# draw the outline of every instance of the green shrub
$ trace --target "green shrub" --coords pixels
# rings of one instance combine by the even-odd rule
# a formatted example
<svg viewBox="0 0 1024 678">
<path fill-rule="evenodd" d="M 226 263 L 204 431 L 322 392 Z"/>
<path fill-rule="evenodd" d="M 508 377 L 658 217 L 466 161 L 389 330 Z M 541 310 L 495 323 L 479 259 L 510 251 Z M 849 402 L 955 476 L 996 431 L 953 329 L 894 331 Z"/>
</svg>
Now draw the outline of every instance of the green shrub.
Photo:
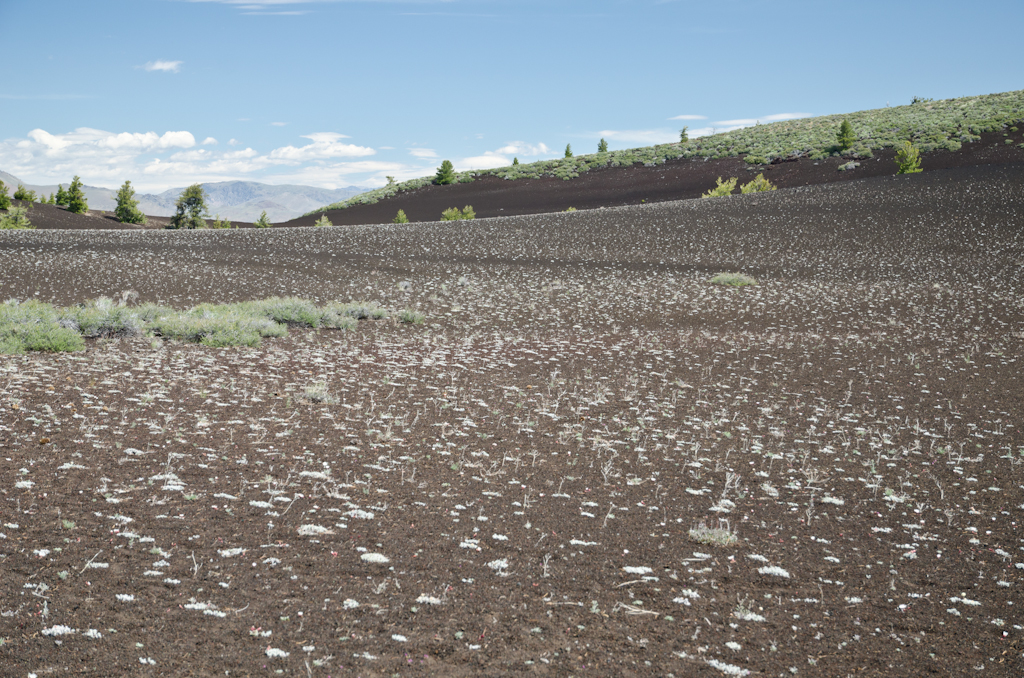
<svg viewBox="0 0 1024 678">
<path fill-rule="evenodd" d="M 30 220 L 26 217 L 27 212 L 26 208 L 20 207 L 10 207 L 6 215 L 0 215 L 0 230 L 29 229 L 33 229 Z"/>
<path fill-rule="evenodd" d="M 715 188 L 711 189 L 702 195 L 702 198 L 729 196 L 735 189 L 738 181 L 738 179 L 734 177 L 724 182 L 722 181 L 721 177 L 718 177 Z"/>
<path fill-rule="evenodd" d="M 268 228 L 272 226 L 272 225 L 268 218 L 266 211 L 265 210 L 261 212 L 261 216 L 254 222 L 254 226 L 258 228 Z"/>
<path fill-rule="evenodd" d="M 574 207 L 571 206 L 564 210 L 564 212 L 575 212 L 578 210 Z"/>
<path fill-rule="evenodd" d="M 741 193 L 745 194 L 772 191 L 775 191 L 777 187 L 764 177 L 763 173 L 759 173 L 753 180 L 741 186 Z"/>
<path fill-rule="evenodd" d="M 728 273 L 724 272 L 716 275 L 710 280 L 710 283 L 735 287 L 740 287 L 752 285 L 757 285 L 757 281 L 753 277 L 739 273 Z"/>
<path fill-rule="evenodd" d="M 54 352 L 63 351 L 78 351 L 84 349 L 84 340 L 74 329 L 61 326 L 56 309 L 52 305 L 32 300 L 21 303 L 11 300 L 0 305 L 0 354 L 9 354 L 22 353 L 29 350 Z"/>
<path fill-rule="evenodd" d="M 457 208 L 453 207 L 447 209 L 442 212 L 441 219 L 443 221 L 447 221 L 468 220 L 475 219 L 476 214 L 472 207 L 473 206 L 466 205 L 461 211 Z"/>
<path fill-rule="evenodd" d="M 322 214 L 320 218 L 314 223 L 314 227 L 328 227 L 333 226 L 332 222 L 327 218 L 325 214 Z"/>
<path fill-rule="evenodd" d="M 221 219 L 219 213 L 209 225 L 208 227 L 212 229 L 229 229 L 233 227 L 232 222 L 228 219 Z"/>
<path fill-rule="evenodd" d="M 0 180 L 0 209 L 8 210 L 11 206 L 11 199 L 8 193 L 8 189 L 4 182 Z"/>
<path fill-rule="evenodd" d="M 131 186 L 130 181 L 126 180 L 124 184 L 119 190 L 116 197 L 117 203 L 114 214 L 116 219 L 122 223 L 141 224 L 145 224 L 147 220 L 145 215 L 138 208 L 138 201 L 135 197 L 135 191 Z"/>
<path fill-rule="evenodd" d="M 567 144 L 564 154 L 565 159 L 566 158 L 570 158 L 574 157 L 573 154 L 572 147 L 571 149 L 571 144 Z"/>
<path fill-rule="evenodd" d="M 393 223 L 400 224 L 409 223 L 409 219 L 403 209 L 399 209 L 396 216 L 393 220 Z"/>
<path fill-rule="evenodd" d="M 598 144 L 598 153 L 604 153 L 608 152 L 608 145 L 605 139 L 603 137 Z"/>
<path fill-rule="evenodd" d="M 897 154 L 895 160 L 898 166 L 897 174 L 904 174 L 917 173 L 922 171 L 919 151 L 911 141 L 907 140 L 897 147 Z"/>
<path fill-rule="evenodd" d="M 83 337 L 90 338 L 128 337 L 141 335 L 145 328 L 145 324 L 136 311 L 116 304 L 106 297 L 100 297 L 92 302 L 61 310 L 58 315 L 60 324 L 64 327 L 74 330 Z"/>
<path fill-rule="evenodd" d="M 30 202 L 37 202 L 37 197 L 35 191 L 27 189 L 22 185 L 20 183 L 13 196 L 14 199 Z"/>
<path fill-rule="evenodd" d="M 455 182 L 455 172 L 452 163 L 448 160 L 444 160 L 436 173 L 433 184 L 442 185 L 448 185 Z"/>
<path fill-rule="evenodd" d="M 415 311 L 406 309 L 399 312 L 398 317 L 399 321 L 403 323 L 414 324 L 422 324 L 425 319 L 425 315 Z"/>
<path fill-rule="evenodd" d="M 80 214 L 84 214 L 88 212 L 88 205 L 82 187 L 81 179 L 76 175 L 73 179 L 71 184 L 67 190 L 65 195 L 66 199 L 66 207 L 69 212 Z"/>
<path fill-rule="evenodd" d="M 847 151 L 852 147 L 856 140 L 856 136 L 850 123 L 844 118 L 837 133 L 837 142 L 841 151 Z"/>
<path fill-rule="evenodd" d="M 205 228 L 204 216 L 207 216 L 206 194 L 201 184 L 193 184 L 182 191 L 176 203 L 176 211 L 166 228 L 173 229 L 198 229 Z"/>
</svg>

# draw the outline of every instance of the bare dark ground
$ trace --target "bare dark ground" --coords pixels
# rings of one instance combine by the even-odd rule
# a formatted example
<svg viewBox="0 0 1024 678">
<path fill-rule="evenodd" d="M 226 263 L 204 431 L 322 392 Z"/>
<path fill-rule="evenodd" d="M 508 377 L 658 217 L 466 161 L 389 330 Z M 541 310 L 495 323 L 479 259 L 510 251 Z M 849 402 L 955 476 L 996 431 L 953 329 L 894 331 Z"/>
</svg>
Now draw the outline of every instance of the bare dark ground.
<svg viewBox="0 0 1024 678">
<path fill-rule="evenodd" d="M 0 233 L 0 295 L 70 303 L 127 290 L 177 306 L 294 294 L 324 301 L 366 298 L 427 313 L 422 327 L 366 321 L 352 332 L 298 331 L 255 349 L 212 349 L 142 338 L 93 341 L 82 354 L 0 356 L 0 675 L 671 676 L 1021 675 L 1024 670 L 1024 535 L 1020 526 L 1024 493 L 1021 364 L 1024 353 L 1024 163 L 840 183 L 722 199 L 452 223 L 258 231 L 41 231 Z M 746 271 L 761 280 L 756 287 L 726 289 L 707 282 L 722 270 Z M 700 523 L 735 534 L 733 545 L 700 543 Z"/>
</svg>

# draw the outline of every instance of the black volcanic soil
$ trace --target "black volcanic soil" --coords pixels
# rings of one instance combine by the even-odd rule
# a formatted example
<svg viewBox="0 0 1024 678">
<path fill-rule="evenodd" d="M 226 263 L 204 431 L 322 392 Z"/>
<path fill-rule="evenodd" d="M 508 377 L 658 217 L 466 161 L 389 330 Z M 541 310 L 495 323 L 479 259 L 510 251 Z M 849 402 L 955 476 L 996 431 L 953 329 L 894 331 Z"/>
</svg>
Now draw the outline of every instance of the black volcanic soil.
<svg viewBox="0 0 1024 678">
<path fill-rule="evenodd" d="M 895 175 L 894 150 L 877 151 L 875 157 L 859 161 L 861 165 L 853 170 L 839 171 L 837 167 L 848 162 L 848 158 L 833 157 L 815 161 L 803 158 L 765 166 L 750 166 L 740 158 L 708 160 L 677 159 L 655 166 L 633 165 L 626 167 L 592 169 L 571 180 L 554 178 L 506 180 L 495 177 L 481 177 L 470 183 L 445 186 L 427 186 L 372 205 L 361 205 L 325 212 L 334 225 L 348 225 L 392 222 L 398 209 L 403 209 L 411 221 L 437 221 L 444 209 L 471 205 L 479 218 L 559 212 L 571 207 L 581 210 L 698 198 L 715 185 L 717 178 L 738 177 L 742 185 L 761 172 L 780 189 Z M 1020 134 L 1013 134 L 1014 145 L 1005 144 L 1002 132 L 984 134 L 980 141 L 966 144 L 957 152 L 938 151 L 921 155 L 924 171 L 1024 161 L 1024 148 L 1019 148 Z M 319 214 L 285 222 L 279 226 L 311 226 Z"/>
<path fill-rule="evenodd" d="M 210 348 L 145 337 L 92 340 L 81 354 L 0 356 L 0 675 L 185 676 L 767 676 L 1024 676 L 1024 305 L 1024 162 L 786 189 L 767 194 L 461 222 L 339 228 L 208 231 L 25 231 L 0 233 L 0 296 L 71 304 L 128 290 L 177 306 L 295 294 L 322 301 L 366 299 L 427 314 L 423 326 L 365 320 L 353 331 L 298 331 L 255 348 Z M 708 282 L 719 270 L 747 271 L 761 284 L 734 290 Z M 733 543 L 701 542 L 700 525 L 734 535 Z"/>
</svg>

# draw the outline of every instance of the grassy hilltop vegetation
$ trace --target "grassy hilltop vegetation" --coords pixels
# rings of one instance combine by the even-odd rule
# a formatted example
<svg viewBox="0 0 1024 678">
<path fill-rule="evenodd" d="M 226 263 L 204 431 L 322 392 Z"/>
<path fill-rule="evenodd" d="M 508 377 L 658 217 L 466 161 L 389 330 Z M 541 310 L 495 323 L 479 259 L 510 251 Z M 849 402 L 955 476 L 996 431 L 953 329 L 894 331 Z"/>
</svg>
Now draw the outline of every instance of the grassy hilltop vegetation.
<svg viewBox="0 0 1024 678">
<path fill-rule="evenodd" d="M 479 177 L 494 176 L 510 180 L 554 177 L 570 180 L 593 168 L 629 166 L 638 163 L 651 166 L 679 158 L 718 158 L 741 157 L 751 165 L 762 165 L 785 159 L 805 157 L 813 160 L 836 155 L 857 159 L 872 157 L 874 151 L 892 148 L 909 139 L 921 153 L 942 149 L 958 151 L 964 143 L 978 140 L 980 135 L 1024 119 L 1024 90 L 1010 92 L 935 101 L 917 98 L 909 105 L 769 123 L 675 143 L 547 160 L 498 168 L 455 173 L 454 183 L 468 183 Z M 385 186 L 309 212 L 306 216 L 363 204 L 372 204 L 431 184 L 435 177 L 429 176 Z M 853 143 L 844 151 L 837 138 L 837 132 L 845 119 L 854 132 Z"/>
</svg>

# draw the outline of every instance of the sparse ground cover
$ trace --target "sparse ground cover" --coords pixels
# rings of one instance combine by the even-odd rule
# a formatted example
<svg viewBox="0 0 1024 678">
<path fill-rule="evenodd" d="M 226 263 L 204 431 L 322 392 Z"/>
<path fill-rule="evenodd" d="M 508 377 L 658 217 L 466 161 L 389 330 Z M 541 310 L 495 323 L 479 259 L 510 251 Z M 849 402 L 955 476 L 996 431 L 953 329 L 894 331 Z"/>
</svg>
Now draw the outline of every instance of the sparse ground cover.
<svg viewBox="0 0 1024 678">
<path fill-rule="evenodd" d="M 361 298 L 425 315 L 424 324 L 362 323 L 354 331 L 297 330 L 253 348 L 217 348 L 149 338 L 88 339 L 84 353 L 0 355 L 0 672 L 19 676 L 75 670 L 96 675 L 595 675 L 892 675 L 909 667 L 942 675 L 1019 675 L 1024 668 L 1024 530 L 1024 418 L 1020 364 L 1024 356 L 1024 169 L 1020 165 L 938 172 L 712 200 L 463 222 L 327 229 L 207 231 L 7 232 L 0 234 L 0 296 L 68 305 L 133 289 L 143 302 L 185 307 L 296 294 L 315 303 Z M 710 282 L 722 270 L 750 275 L 759 284 L 737 287 Z"/>
<path fill-rule="evenodd" d="M 564 158 L 490 169 L 453 173 L 449 161 L 445 184 L 467 183 L 482 177 L 498 177 L 509 181 L 550 177 L 566 180 L 575 178 L 593 169 L 635 165 L 657 166 L 679 158 L 704 160 L 741 157 L 750 165 L 761 165 L 802 157 L 817 161 L 833 155 L 869 159 L 877 151 L 894 148 L 909 140 L 921 151 L 945 150 L 958 152 L 964 143 L 978 141 L 983 133 L 1001 132 L 1024 119 L 1024 90 L 936 101 L 915 99 L 914 104 L 861 111 L 843 115 L 827 115 L 753 126 L 675 143 L 577 156 L 567 151 Z M 376 203 L 437 182 L 437 177 L 421 177 L 370 191 L 319 209 L 314 212 Z M 851 136 L 845 144 L 836 135 L 845 121 Z"/>
</svg>

